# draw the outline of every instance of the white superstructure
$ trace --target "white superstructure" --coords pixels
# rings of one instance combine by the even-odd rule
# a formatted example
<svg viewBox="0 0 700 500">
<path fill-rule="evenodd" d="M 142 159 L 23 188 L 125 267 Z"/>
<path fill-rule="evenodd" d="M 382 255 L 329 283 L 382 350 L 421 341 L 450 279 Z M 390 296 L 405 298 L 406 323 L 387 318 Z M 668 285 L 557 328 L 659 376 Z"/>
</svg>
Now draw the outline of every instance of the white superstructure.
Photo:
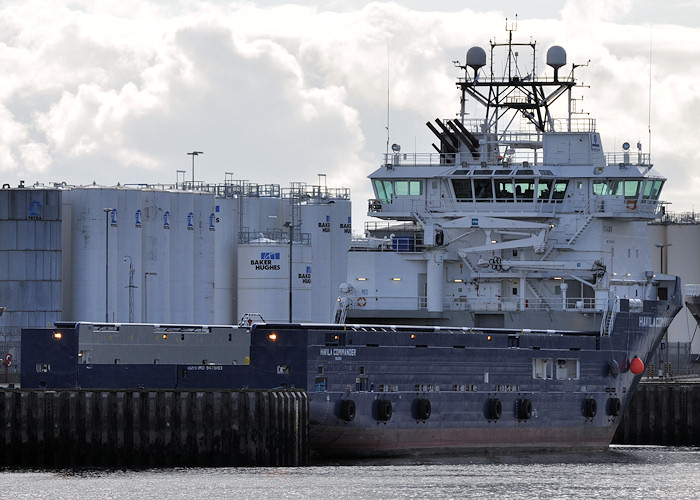
<svg viewBox="0 0 700 500">
<path fill-rule="evenodd" d="M 518 328 L 573 328 L 605 331 L 624 297 L 636 308 L 643 298 L 666 298 L 665 280 L 676 279 L 653 271 L 646 224 L 660 215 L 659 193 L 665 180 L 653 168 L 648 154 L 625 143 L 618 153 L 605 153 L 594 119 L 577 117 L 573 110 L 574 68 L 564 77 L 565 51 L 556 45 L 547 51 L 547 62 L 555 74 L 538 73 L 535 43 L 514 44 L 511 30 L 508 43 L 492 43 L 490 68 L 486 68 L 486 52 L 478 47 L 470 49 L 458 83 L 461 106 L 457 117 L 426 123 L 438 138 L 434 153 L 404 153 L 396 143 L 380 168 L 370 175 L 376 198 L 369 201 L 369 215 L 384 221 L 367 223 L 367 238 L 354 241 L 348 260 L 347 282 L 354 290 L 352 308 L 347 311 L 347 322 L 362 321 Z M 477 118 L 466 111 L 474 103 L 483 107 L 483 116 Z M 494 67 L 505 68 L 504 76 L 495 76 Z M 557 98 L 564 96 L 565 103 L 557 109 Z M 502 60 L 494 60 L 500 52 L 506 54 Z"/>
</svg>

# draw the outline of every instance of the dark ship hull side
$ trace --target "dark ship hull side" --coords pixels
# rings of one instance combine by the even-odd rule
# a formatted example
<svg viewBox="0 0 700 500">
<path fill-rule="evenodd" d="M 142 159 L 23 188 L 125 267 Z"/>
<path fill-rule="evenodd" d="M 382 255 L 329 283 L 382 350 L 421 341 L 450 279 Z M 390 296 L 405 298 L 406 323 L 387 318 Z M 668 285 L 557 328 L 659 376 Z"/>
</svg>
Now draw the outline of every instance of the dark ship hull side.
<svg viewBox="0 0 700 500">
<path fill-rule="evenodd" d="M 550 449 L 573 450 L 603 449 L 608 446 L 640 376 L 631 372 L 629 363 L 637 356 L 645 363 L 660 342 L 668 325 L 681 306 L 678 294 L 669 301 L 644 301 L 644 310 L 631 313 L 625 300 L 610 334 L 601 336 L 599 332 L 525 331 L 499 329 L 438 330 L 434 328 L 363 326 L 349 327 L 282 325 L 257 326 L 253 332 L 252 363 L 265 372 L 268 385 L 305 387 L 311 396 L 310 408 L 312 448 L 321 455 L 356 457 L 458 452 L 484 450 Z M 493 399 L 502 407 L 498 419 L 493 415 Z M 429 401 L 429 415 L 425 415 L 425 400 Z M 348 413 L 348 404 L 353 407 L 352 418 Z"/>
</svg>

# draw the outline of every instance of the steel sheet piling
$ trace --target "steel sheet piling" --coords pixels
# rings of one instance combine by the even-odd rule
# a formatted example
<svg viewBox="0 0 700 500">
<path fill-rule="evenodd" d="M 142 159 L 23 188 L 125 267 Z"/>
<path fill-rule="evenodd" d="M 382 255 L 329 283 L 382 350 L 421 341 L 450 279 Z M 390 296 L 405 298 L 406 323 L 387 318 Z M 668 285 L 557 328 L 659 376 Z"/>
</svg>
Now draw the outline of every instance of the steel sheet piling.
<svg viewBox="0 0 700 500">
<path fill-rule="evenodd" d="M 303 391 L 202 390 L 196 391 L 148 390 L 59 390 L 55 391 L 9 389 L 0 391 L 0 467 L 148 467 L 171 466 L 296 466 L 307 465 L 309 460 L 308 425 L 308 395 Z"/>
</svg>

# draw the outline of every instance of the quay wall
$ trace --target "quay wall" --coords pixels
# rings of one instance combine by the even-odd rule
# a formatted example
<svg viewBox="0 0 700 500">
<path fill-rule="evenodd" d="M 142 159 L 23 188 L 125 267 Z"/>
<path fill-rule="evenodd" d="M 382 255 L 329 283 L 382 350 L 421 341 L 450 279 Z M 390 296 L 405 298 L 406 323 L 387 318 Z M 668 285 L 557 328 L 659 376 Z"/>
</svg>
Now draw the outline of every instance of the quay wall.
<svg viewBox="0 0 700 500">
<path fill-rule="evenodd" d="M 677 380 L 670 382 L 644 381 L 639 384 L 629 404 L 613 439 L 613 444 L 679 446 L 700 446 L 700 382 L 682 382 Z"/>
<path fill-rule="evenodd" d="M 213 466 L 301 466 L 309 463 L 308 398 L 304 391 L 202 390 L 36 390 L 9 389 L 0 391 L 0 467 L 136 467 Z"/>
</svg>

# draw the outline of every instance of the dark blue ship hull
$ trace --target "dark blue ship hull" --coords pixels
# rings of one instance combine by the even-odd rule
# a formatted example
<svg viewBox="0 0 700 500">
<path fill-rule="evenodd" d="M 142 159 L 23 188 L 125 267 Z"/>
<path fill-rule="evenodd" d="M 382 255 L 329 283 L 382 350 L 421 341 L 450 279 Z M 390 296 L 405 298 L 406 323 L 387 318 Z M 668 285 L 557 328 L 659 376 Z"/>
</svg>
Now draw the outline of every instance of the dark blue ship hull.
<svg viewBox="0 0 700 500">
<path fill-rule="evenodd" d="M 631 312 L 625 300 L 609 336 L 598 332 L 524 331 L 498 329 L 449 329 L 369 326 L 339 327 L 302 327 L 291 325 L 258 325 L 253 330 L 255 365 L 276 370 L 261 375 L 275 385 L 303 386 L 310 394 L 312 448 L 322 454 L 332 456 L 370 456 L 508 449 L 602 449 L 608 446 L 641 374 L 633 374 L 629 364 L 636 356 L 645 363 L 660 341 L 666 328 L 681 306 L 678 295 L 669 301 L 645 301 L 643 311 Z"/>
<path fill-rule="evenodd" d="M 251 331 L 250 366 L 195 365 L 155 365 L 135 364 L 78 364 L 78 329 L 61 328 L 62 338 L 56 342 L 53 329 L 23 331 L 23 386 L 48 388 L 167 389 L 303 388 L 310 394 L 311 446 L 319 454 L 331 456 L 377 456 L 486 450 L 543 449 L 601 449 L 608 446 L 641 374 L 632 372 L 630 363 L 637 357 L 646 364 L 682 304 L 678 291 L 667 301 L 644 300 L 642 311 L 629 311 L 629 302 L 623 299 L 610 333 L 570 331 L 381 326 L 377 325 L 254 325 Z"/>
</svg>

